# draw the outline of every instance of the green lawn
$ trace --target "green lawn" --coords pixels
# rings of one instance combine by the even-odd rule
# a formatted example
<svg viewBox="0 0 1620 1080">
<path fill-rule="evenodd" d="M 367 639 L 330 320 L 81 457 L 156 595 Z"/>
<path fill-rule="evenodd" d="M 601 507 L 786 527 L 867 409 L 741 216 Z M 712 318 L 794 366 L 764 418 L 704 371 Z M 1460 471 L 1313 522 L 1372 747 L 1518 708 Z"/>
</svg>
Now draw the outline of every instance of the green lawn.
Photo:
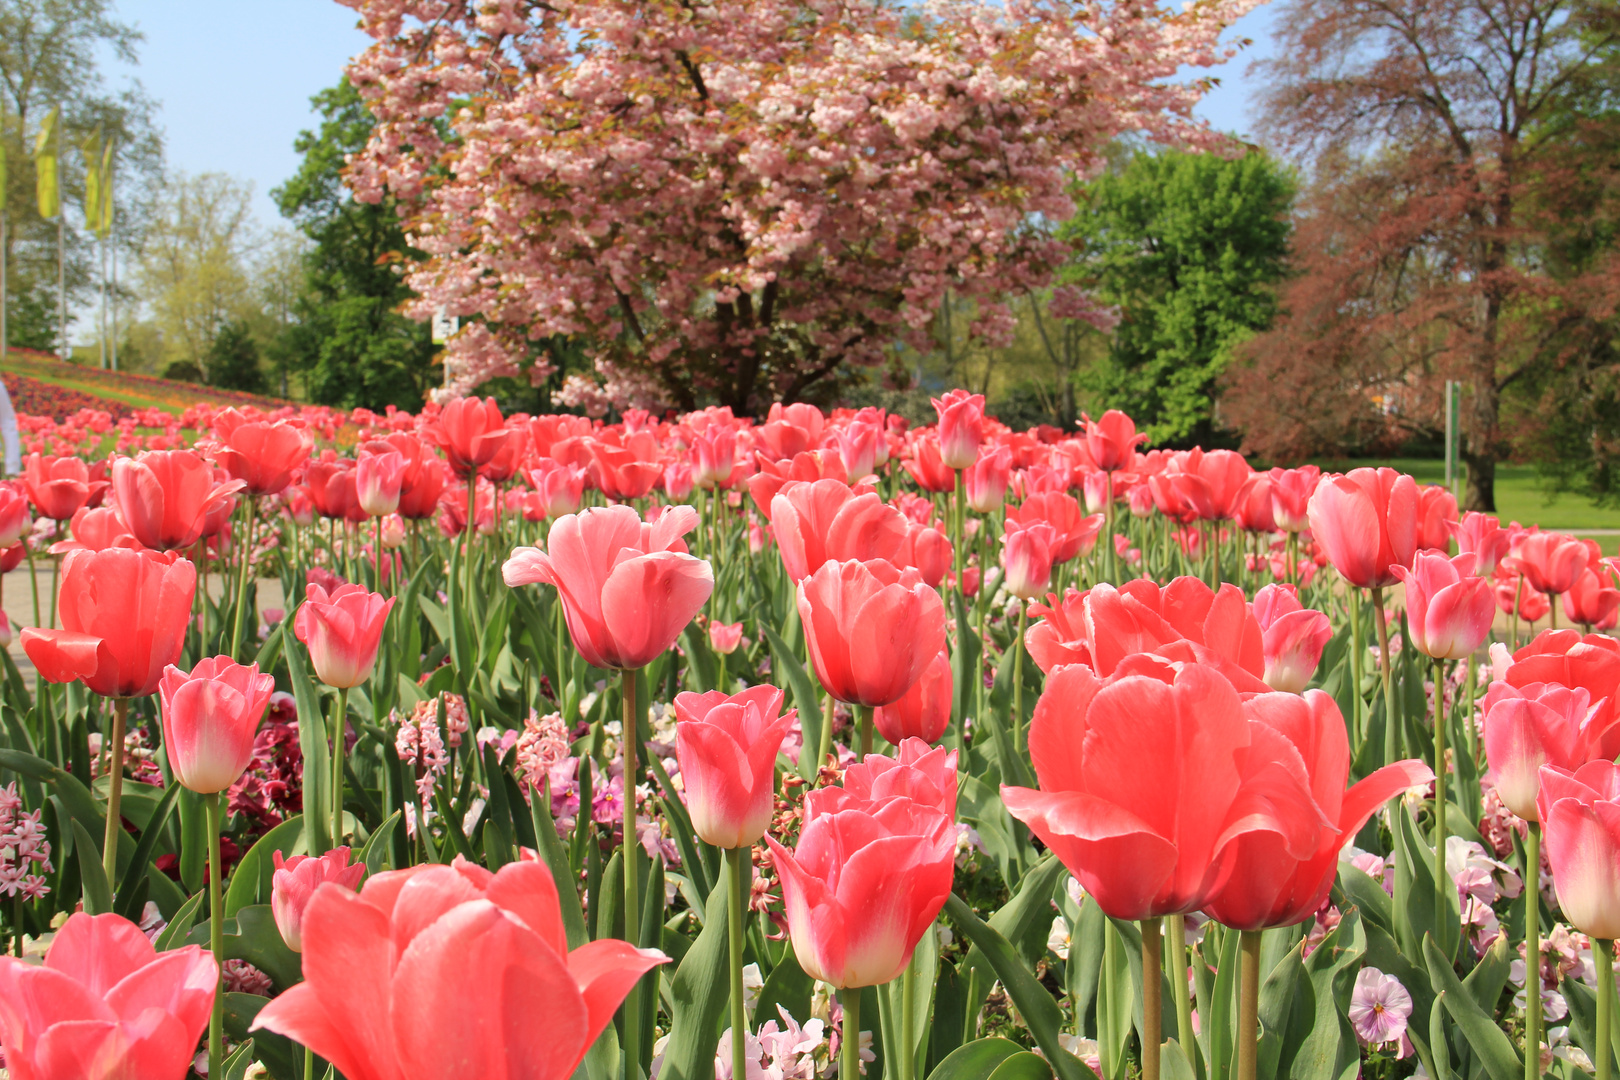
<svg viewBox="0 0 1620 1080">
<path fill-rule="evenodd" d="M 1548 499 L 1533 466 L 1498 464 L 1495 489 L 1498 517 L 1504 522 L 1517 521 L 1524 525 L 1538 525 L 1544 529 L 1571 533 L 1578 536 L 1590 535 L 1589 530 L 1620 530 L 1620 510 L 1599 508 L 1579 495 L 1564 493 Z M 1324 470 L 1342 471 L 1358 466 L 1387 465 L 1408 473 L 1423 483 L 1444 483 L 1444 461 L 1429 459 L 1385 459 L 1381 460 L 1317 461 Z M 1593 535 L 1607 554 L 1615 554 L 1620 544 L 1620 535 Z"/>
</svg>

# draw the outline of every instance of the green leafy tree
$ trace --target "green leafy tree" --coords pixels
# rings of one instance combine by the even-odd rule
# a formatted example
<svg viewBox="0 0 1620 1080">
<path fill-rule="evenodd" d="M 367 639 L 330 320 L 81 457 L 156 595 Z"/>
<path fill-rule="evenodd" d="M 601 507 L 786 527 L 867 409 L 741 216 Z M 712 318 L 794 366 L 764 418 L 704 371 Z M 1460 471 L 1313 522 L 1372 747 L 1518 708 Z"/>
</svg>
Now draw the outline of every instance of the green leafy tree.
<svg viewBox="0 0 1620 1080">
<path fill-rule="evenodd" d="M 357 203 L 342 185 L 345 156 L 365 148 L 375 121 L 346 79 L 336 87 L 317 94 L 311 101 L 324 119 L 318 131 L 301 133 L 294 145 L 304 158 L 297 175 L 272 192 L 283 215 L 293 221 L 312 242 L 306 257 L 303 293 L 292 303 L 291 320 L 271 352 L 277 363 L 302 371 L 309 399 L 327 405 L 417 408 L 441 376 L 428 327 L 400 315 L 397 308 L 413 295 L 401 280 L 398 268 L 405 259 L 425 257 L 409 248 L 391 199 L 376 203 Z"/>
<path fill-rule="evenodd" d="M 1120 309 L 1121 318 L 1105 359 L 1079 372 L 1080 383 L 1101 404 L 1130 412 L 1156 443 L 1213 443 L 1221 438 L 1214 407 L 1221 377 L 1235 343 L 1270 325 L 1277 306 L 1272 286 L 1284 276 L 1290 230 L 1288 215 L 1296 187 L 1289 173 L 1259 151 L 1230 159 L 1208 154 L 1137 152 L 1121 167 L 1084 186 L 1079 193 L 1080 211 L 1060 229 L 1060 236 L 1075 246 L 1076 258 L 1064 277 Z"/>
<path fill-rule="evenodd" d="M 233 320 L 222 327 L 213 342 L 208 359 L 209 382 L 222 388 L 252 393 L 263 393 L 268 389 L 266 377 L 260 365 L 259 348 L 248 325 L 243 320 Z"/>
</svg>

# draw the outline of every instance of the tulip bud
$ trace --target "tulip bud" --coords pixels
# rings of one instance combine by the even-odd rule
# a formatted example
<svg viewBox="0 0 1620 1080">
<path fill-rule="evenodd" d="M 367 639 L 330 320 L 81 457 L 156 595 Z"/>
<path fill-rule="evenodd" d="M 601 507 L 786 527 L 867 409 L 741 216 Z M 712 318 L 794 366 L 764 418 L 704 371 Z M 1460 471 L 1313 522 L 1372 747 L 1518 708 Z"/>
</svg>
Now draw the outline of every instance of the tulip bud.
<svg viewBox="0 0 1620 1080">
<path fill-rule="evenodd" d="M 741 622 L 728 624 L 717 621 L 711 621 L 708 628 L 710 644 L 713 651 L 722 655 L 730 655 L 738 649 L 742 638 L 743 626 Z"/>
<path fill-rule="evenodd" d="M 397 597 L 385 599 L 357 584 L 342 585 L 329 595 L 320 585 L 311 583 L 307 588 L 305 602 L 299 606 L 294 619 L 295 634 L 308 648 L 317 677 L 328 686 L 351 689 L 370 678 L 374 666 L 384 625 Z"/>
<path fill-rule="evenodd" d="M 254 737 L 274 688 L 274 677 L 259 672 L 257 664 L 243 666 L 222 655 L 199 661 L 189 674 L 168 664 L 159 685 L 165 753 L 176 780 L 191 791 L 207 794 L 226 790 L 240 777 L 252 760 Z"/>
<path fill-rule="evenodd" d="M 729 696 L 720 691 L 678 694 L 675 699 L 677 756 L 694 830 L 706 843 L 725 848 L 747 848 L 765 834 L 774 804 L 774 768 L 780 745 L 796 717 L 796 709 L 781 716 L 782 690 L 763 684 Z"/>
<path fill-rule="evenodd" d="M 355 477 L 357 498 L 360 506 L 369 516 L 376 517 L 393 514 L 399 506 L 401 490 L 408 464 L 405 458 L 395 450 L 382 453 L 362 451 L 358 460 Z"/>
<path fill-rule="evenodd" d="M 273 868 L 271 908 L 278 929 L 287 947 L 294 952 L 302 952 L 302 926 L 304 912 L 317 887 L 329 882 L 355 892 L 368 869 L 363 862 L 350 865 L 350 849 L 344 846 L 335 848 L 318 857 L 298 855 L 285 859 L 279 850 L 273 853 Z"/>
</svg>

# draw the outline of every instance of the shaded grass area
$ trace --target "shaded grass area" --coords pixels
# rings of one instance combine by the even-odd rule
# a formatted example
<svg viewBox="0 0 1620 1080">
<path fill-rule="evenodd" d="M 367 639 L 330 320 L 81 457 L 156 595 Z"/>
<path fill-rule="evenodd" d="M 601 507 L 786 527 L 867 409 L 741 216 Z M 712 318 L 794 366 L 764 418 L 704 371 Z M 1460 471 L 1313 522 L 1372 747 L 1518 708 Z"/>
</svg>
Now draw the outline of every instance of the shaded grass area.
<svg viewBox="0 0 1620 1080">
<path fill-rule="evenodd" d="M 1533 466 L 1501 464 L 1497 466 L 1495 490 L 1498 517 L 1505 523 L 1510 521 L 1596 539 L 1607 554 L 1615 554 L 1620 547 L 1620 535 L 1593 535 L 1592 530 L 1620 530 L 1620 510 L 1599 508 L 1580 495 L 1565 493 L 1549 496 Z M 1318 461 L 1320 467 L 1337 471 L 1366 466 L 1390 466 L 1412 475 L 1423 483 L 1444 483 L 1444 462 L 1439 459 L 1401 459 Z"/>
</svg>

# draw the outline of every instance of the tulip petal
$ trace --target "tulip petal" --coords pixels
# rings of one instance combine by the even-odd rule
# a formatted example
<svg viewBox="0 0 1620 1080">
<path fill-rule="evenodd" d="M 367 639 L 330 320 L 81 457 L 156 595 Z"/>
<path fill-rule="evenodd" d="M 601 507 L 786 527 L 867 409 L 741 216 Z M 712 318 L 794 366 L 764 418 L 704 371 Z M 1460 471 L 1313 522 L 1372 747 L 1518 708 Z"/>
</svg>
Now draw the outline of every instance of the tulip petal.
<svg viewBox="0 0 1620 1080">
<path fill-rule="evenodd" d="M 1115 918 L 1136 919 L 1159 914 L 1153 903 L 1177 867 L 1177 845 L 1157 833 L 1141 819 L 1112 803 L 1079 792 L 1045 792 L 1003 785 L 1000 793 L 1010 814 L 1027 824 L 1073 873 L 1087 892 L 1096 897 L 1103 910 Z"/>
<path fill-rule="evenodd" d="M 62 630 L 43 630 L 29 627 L 22 630 L 21 639 L 24 650 L 40 675 L 50 682 L 63 683 L 94 678 L 103 662 L 112 663 L 110 651 L 104 649 L 104 640 L 98 636 Z"/>
<path fill-rule="evenodd" d="M 590 1045 L 612 1020 L 613 1016 L 637 980 L 648 971 L 670 960 L 661 951 L 637 949 L 624 940 L 604 939 L 587 943 L 567 954 L 567 966 L 580 992 L 587 1011 L 586 1046 Z"/>
<path fill-rule="evenodd" d="M 556 884 L 548 868 L 538 861 L 523 861 L 506 865 L 494 876 L 484 894 L 487 899 L 517 917 L 559 956 L 569 955 Z"/>
<path fill-rule="evenodd" d="M 350 1080 L 401 1080 L 389 1018 L 389 1003 L 395 964 L 395 951 L 387 916 L 355 894 L 337 885 L 326 884 L 317 889 L 305 911 L 303 925 L 303 968 L 306 981 L 273 999 L 258 1015 L 254 1024 L 301 1042 L 332 1063 Z"/>
<path fill-rule="evenodd" d="M 54 937 L 44 963 L 44 968 L 61 973 L 83 985 L 89 994 L 101 999 L 123 979 L 154 961 L 158 956 L 150 940 L 129 920 L 111 914 L 95 915 L 77 913 L 68 919 Z"/>
<path fill-rule="evenodd" d="M 566 963 L 525 926 L 488 901 L 479 900 L 458 905 L 418 935 L 401 957 L 395 975 L 390 1029 L 405 1077 L 441 1080 L 486 1080 L 490 1077 L 524 1076 L 538 1080 L 567 1080 L 587 1049 L 587 1008 Z"/>
<path fill-rule="evenodd" d="M 641 668 L 668 649 L 711 596 L 714 584 L 711 564 L 686 554 L 663 551 L 629 558 L 614 567 L 600 590 L 603 623 L 614 649 L 615 666 L 627 669 Z"/>
<path fill-rule="evenodd" d="M 1584 805 L 1573 798 L 1562 798 L 1543 811 L 1543 828 L 1547 838 L 1546 851 L 1552 868 L 1559 905 L 1570 925 L 1594 938 L 1620 938 L 1620 805 L 1608 801 Z"/>
</svg>

